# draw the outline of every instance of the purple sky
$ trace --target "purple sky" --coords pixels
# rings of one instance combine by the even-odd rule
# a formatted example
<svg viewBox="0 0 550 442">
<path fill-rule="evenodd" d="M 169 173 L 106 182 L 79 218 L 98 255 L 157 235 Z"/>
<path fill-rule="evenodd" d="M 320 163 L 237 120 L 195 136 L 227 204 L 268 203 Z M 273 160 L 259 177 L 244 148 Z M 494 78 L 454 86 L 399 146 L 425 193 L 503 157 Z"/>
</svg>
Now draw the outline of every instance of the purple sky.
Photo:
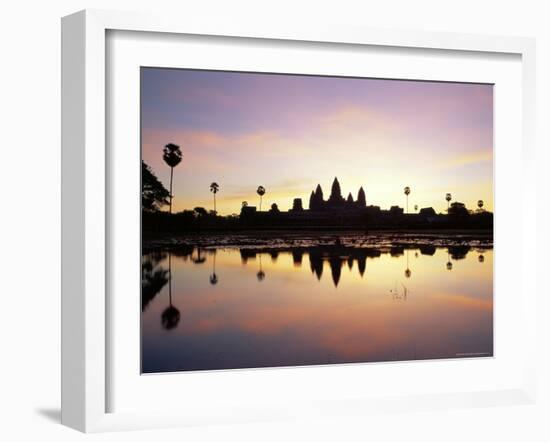
<svg viewBox="0 0 550 442">
<path fill-rule="evenodd" d="M 257 206 L 258 198 L 255 192 L 258 185 L 265 186 L 264 209 L 274 202 L 283 210 L 290 208 L 294 197 L 302 197 L 306 208 L 311 190 L 320 182 L 327 197 L 334 176 L 338 176 L 345 197 L 349 191 L 356 197 L 359 185 L 365 188 L 368 203 L 387 208 L 394 203 L 404 207 L 403 187 L 410 186 L 409 207 L 434 207 L 438 212 L 446 209 L 445 192 L 452 192 L 453 198 L 474 209 L 478 199 L 484 199 L 486 209 L 492 210 L 493 87 L 489 85 L 383 80 L 142 68 L 141 80 L 142 108 L 142 151 L 144 159 L 167 188 L 169 184 L 169 168 L 162 160 L 162 147 L 169 142 L 181 145 L 183 160 L 174 170 L 174 210 L 202 206 L 212 209 L 211 181 L 219 183 L 218 210 L 221 214 L 238 213 L 243 200 Z"/>
</svg>

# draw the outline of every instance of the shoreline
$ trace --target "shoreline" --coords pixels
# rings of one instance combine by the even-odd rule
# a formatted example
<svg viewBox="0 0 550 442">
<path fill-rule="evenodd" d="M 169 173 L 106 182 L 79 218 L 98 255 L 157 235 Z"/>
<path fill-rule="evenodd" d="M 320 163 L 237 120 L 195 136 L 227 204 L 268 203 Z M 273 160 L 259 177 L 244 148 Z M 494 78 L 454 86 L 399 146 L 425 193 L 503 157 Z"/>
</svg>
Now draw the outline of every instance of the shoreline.
<svg viewBox="0 0 550 442">
<path fill-rule="evenodd" d="M 420 246 L 449 247 L 462 246 L 484 248 L 493 248 L 493 230 L 437 229 L 432 231 L 402 230 L 384 230 L 374 231 L 348 230 L 306 231 L 294 230 L 290 231 L 270 230 L 265 230 L 241 232 L 229 231 L 206 232 L 185 234 L 143 235 L 142 240 L 142 251 L 163 248 L 173 248 L 193 246 L 203 248 L 258 248 L 273 249 L 306 248 L 318 246 L 339 246 L 345 248 L 370 248 L 393 247 L 416 248 Z"/>
</svg>

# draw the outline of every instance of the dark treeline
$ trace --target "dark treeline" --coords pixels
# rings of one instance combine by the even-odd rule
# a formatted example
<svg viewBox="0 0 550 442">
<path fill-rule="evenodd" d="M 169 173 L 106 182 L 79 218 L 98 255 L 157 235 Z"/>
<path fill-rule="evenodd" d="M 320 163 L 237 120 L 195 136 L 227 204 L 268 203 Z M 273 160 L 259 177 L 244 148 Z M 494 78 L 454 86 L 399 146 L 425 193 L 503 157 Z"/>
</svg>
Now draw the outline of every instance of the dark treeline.
<svg viewBox="0 0 550 442">
<path fill-rule="evenodd" d="M 377 211 L 367 207 L 364 211 L 351 213 L 335 213 L 327 212 L 315 213 L 305 211 L 301 213 L 290 212 L 257 212 L 250 214 L 243 213 L 239 216 L 220 216 L 212 212 L 208 212 L 203 208 L 198 208 L 175 213 L 143 211 L 143 232 L 152 234 L 177 233 L 197 233 L 215 231 L 278 230 L 365 230 L 370 230 L 423 229 L 427 230 L 448 229 L 474 229 L 491 230 L 493 226 L 493 214 L 489 212 L 458 214 L 408 214 Z"/>
<path fill-rule="evenodd" d="M 398 206 L 393 206 L 388 210 L 383 210 L 379 206 L 367 205 L 364 188 L 360 188 L 355 201 L 350 193 L 347 198 L 343 198 L 338 180 L 334 180 L 329 198 L 325 200 L 320 185 L 310 194 L 309 209 L 304 209 L 301 198 L 294 199 L 293 206 L 289 211 L 281 211 L 274 203 L 268 211 L 261 211 L 261 200 L 266 192 L 264 187 L 259 185 L 257 192 L 260 197 L 260 210 L 244 201 L 239 215 L 220 216 L 216 211 L 216 196 L 220 186 L 215 182 L 209 187 L 213 195 L 214 211 L 200 207 L 175 213 L 161 211 L 162 206 L 170 205 L 173 196 L 164 187 L 146 164 L 142 162 L 142 228 L 144 235 L 154 235 L 196 233 L 215 231 L 280 230 L 401 230 L 475 229 L 482 230 L 493 230 L 493 214 L 482 209 L 484 203 L 480 200 L 476 211 L 468 210 L 463 203 L 457 202 L 450 203 L 451 195 L 447 194 L 446 199 L 449 204 L 446 214 L 437 214 L 433 208 L 427 207 L 411 213 Z M 407 207 L 410 188 L 406 187 L 404 192 L 407 198 Z"/>
</svg>

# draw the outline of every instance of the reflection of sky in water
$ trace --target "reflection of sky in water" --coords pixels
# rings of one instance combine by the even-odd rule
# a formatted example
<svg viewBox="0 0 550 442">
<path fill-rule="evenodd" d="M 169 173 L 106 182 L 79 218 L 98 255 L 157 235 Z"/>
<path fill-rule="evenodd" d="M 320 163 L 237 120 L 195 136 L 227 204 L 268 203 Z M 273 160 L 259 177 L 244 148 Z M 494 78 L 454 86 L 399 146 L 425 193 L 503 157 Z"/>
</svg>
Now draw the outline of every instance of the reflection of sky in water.
<svg viewBox="0 0 550 442">
<path fill-rule="evenodd" d="M 142 339 L 142 369 L 147 372 L 322 364 L 493 355 L 492 250 L 396 249 L 383 253 L 363 252 L 347 248 L 310 248 L 303 253 L 297 250 L 269 251 L 228 249 L 206 250 L 189 249 L 144 255 L 144 271 L 147 281 L 143 286 Z M 172 270 L 171 294 L 168 281 L 170 265 Z"/>
</svg>

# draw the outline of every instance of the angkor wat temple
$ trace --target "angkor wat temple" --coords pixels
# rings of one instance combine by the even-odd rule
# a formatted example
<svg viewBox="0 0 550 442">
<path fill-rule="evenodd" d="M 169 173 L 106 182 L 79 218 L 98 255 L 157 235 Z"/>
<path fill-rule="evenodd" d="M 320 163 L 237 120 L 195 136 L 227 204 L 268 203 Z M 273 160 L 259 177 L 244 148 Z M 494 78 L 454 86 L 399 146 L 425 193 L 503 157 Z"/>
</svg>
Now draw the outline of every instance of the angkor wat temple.
<svg viewBox="0 0 550 442">
<path fill-rule="evenodd" d="M 345 200 L 341 193 L 341 188 L 337 178 L 333 180 L 330 197 L 325 202 L 322 187 L 318 184 L 315 190 L 311 192 L 309 203 L 309 209 L 313 211 L 326 210 L 358 209 L 366 209 L 366 197 L 363 187 L 359 188 L 356 201 L 350 192 Z"/>
<path fill-rule="evenodd" d="M 331 193 L 326 201 L 320 184 L 310 193 L 308 209 L 304 208 L 302 198 L 295 198 L 291 209 L 282 212 L 276 203 L 272 203 L 269 210 L 259 211 L 256 207 L 243 204 L 239 215 L 222 217 L 205 212 L 195 216 L 194 211 L 186 211 L 170 216 L 164 213 L 153 214 L 144 212 L 142 220 L 145 229 L 150 232 L 174 232 L 220 230 L 249 230 L 260 229 L 277 230 L 281 229 L 320 230 L 343 230 L 348 229 L 361 230 L 408 229 L 480 229 L 490 231 L 493 227 L 493 213 L 480 209 L 476 211 L 468 210 L 462 202 L 452 202 L 445 213 L 438 213 L 431 207 L 415 208 L 413 213 L 406 213 L 402 207 L 393 204 L 388 210 L 376 205 L 367 205 L 365 190 L 361 186 L 358 190 L 356 200 L 350 192 L 346 198 L 343 197 L 339 181 L 335 178 L 331 187 Z"/>
<path fill-rule="evenodd" d="M 492 229 L 492 214 L 488 212 L 470 213 L 462 203 L 456 202 L 451 204 L 448 214 L 437 214 L 432 207 L 421 208 L 417 213 L 404 213 L 404 209 L 395 204 L 388 209 L 383 209 L 376 205 L 367 205 L 365 190 L 361 186 L 358 190 L 356 199 L 349 193 L 347 198 L 343 198 L 340 184 L 337 178 L 334 178 L 329 196 L 326 201 L 320 183 L 311 193 L 309 199 L 309 208 L 305 209 L 301 198 L 295 198 L 291 209 L 286 212 L 280 211 L 276 204 L 272 204 L 270 210 L 265 212 L 257 212 L 255 207 L 243 207 L 240 216 L 240 224 L 246 227 L 299 228 L 316 229 L 343 229 L 347 228 L 360 229 L 413 228 L 473 228 Z"/>
</svg>

